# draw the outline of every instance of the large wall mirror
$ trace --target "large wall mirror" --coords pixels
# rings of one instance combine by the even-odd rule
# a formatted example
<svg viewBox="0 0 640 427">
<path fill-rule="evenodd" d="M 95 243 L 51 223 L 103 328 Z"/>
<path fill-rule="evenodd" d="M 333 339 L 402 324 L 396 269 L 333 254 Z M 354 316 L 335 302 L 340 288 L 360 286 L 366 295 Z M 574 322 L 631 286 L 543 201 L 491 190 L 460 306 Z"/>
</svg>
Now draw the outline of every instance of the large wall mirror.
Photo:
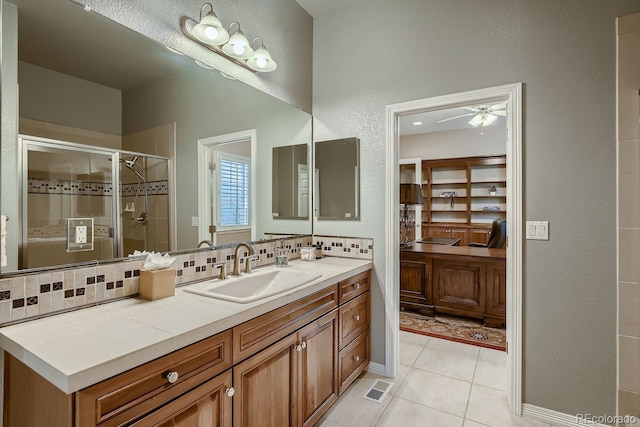
<svg viewBox="0 0 640 427">
<path fill-rule="evenodd" d="M 310 183 L 308 161 L 308 148 L 306 144 L 273 147 L 272 166 L 273 185 L 272 202 L 272 214 L 275 219 L 294 219 L 305 220 L 309 218 L 310 194 Z"/>
<path fill-rule="evenodd" d="M 315 142 L 315 150 L 314 211 L 318 220 L 360 220 L 360 175 L 359 138 L 352 137 L 340 139 Z"/>
<path fill-rule="evenodd" d="M 170 213 L 141 227 L 141 237 L 158 236 L 159 227 L 171 229 L 170 249 L 194 249 L 199 241 L 198 224 L 201 220 L 198 207 L 199 187 L 209 184 L 198 182 L 198 141 L 254 130 L 255 142 L 251 152 L 252 196 L 250 233 L 238 238 L 258 240 L 272 233 L 308 234 L 312 232 L 311 215 L 299 215 L 301 210 L 277 220 L 272 216 L 272 148 L 286 145 L 307 147 L 311 142 L 311 116 L 301 110 L 241 82 L 223 77 L 218 71 L 199 66 L 190 58 L 176 53 L 132 30 L 93 12 L 87 12 L 72 0 L 1 0 L 3 4 L 2 13 L 2 143 L 0 212 L 9 216 L 7 246 L 9 265 L 1 272 L 9 272 L 25 268 L 19 262 L 18 255 L 27 221 L 22 216 L 22 174 L 16 129 L 22 134 L 117 151 L 138 152 L 169 158 L 169 162 L 134 161 L 134 156 L 120 156 L 123 168 L 127 161 L 138 171 L 152 163 L 165 177 L 173 199 L 156 202 Z M 140 217 L 140 208 L 132 210 L 123 200 L 118 213 L 123 229 L 136 217 Z M 113 160 L 99 158 L 101 168 L 108 170 Z M 150 200 L 148 210 L 152 212 L 159 207 Z M 17 33 L 17 55 L 11 44 Z M 127 255 L 122 244 L 117 257 Z M 19 119 L 11 116 L 19 106 Z M 83 206 L 83 215 L 93 216 Z M 100 216 L 106 212 L 103 203 Z"/>
</svg>

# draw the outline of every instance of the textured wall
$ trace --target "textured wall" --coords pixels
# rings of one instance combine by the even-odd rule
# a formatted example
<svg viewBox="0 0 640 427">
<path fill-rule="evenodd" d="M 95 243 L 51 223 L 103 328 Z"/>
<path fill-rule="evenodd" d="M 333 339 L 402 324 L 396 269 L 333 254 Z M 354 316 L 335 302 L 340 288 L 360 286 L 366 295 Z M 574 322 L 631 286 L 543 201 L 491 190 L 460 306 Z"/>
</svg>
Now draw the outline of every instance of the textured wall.
<svg viewBox="0 0 640 427">
<path fill-rule="evenodd" d="M 313 232 L 374 237 L 375 286 L 384 287 L 384 207 L 379 201 L 384 192 L 384 107 L 388 104 L 510 83 L 524 81 L 524 218 L 550 221 L 551 240 L 524 242 L 524 402 L 570 414 L 585 412 L 596 414 L 615 414 L 616 366 L 616 264 L 615 17 L 640 10 L 638 1 L 560 0 L 453 0 L 368 0 L 321 17 L 314 21 L 314 139 L 354 136 L 361 137 L 362 181 L 362 222 L 318 223 Z M 372 306 L 372 361 L 384 363 L 384 309 L 380 290 L 374 288 Z"/>
<path fill-rule="evenodd" d="M 244 69 L 201 47 L 184 36 L 180 29 L 180 19 L 184 16 L 197 20 L 204 0 L 165 0 L 143 1 L 121 0 L 72 0 L 83 5 L 89 4 L 93 10 L 164 44 L 205 62 L 224 72 L 306 111 L 311 113 L 311 51 L 313 24 L 312 18 L 293 0 L 241 0 L 213 2 L 214 10 L 221 21 L 227 27 L 233 21 L 239 21 L 243 31 L 250 41 L 257 37 L 262 37 L 273 58 L 279 66 L 272 73 L 254 73 Z"/>
</svg>

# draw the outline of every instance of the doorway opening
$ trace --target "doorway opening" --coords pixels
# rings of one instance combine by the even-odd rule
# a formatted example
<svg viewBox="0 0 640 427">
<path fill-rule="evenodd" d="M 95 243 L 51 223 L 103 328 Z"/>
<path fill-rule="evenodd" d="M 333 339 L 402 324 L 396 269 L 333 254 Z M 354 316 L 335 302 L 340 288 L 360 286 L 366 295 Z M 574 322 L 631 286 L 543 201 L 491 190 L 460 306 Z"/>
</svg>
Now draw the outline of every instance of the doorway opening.
<svg viewBox="0 0 640 427">
<path fill-rule="evenodd" d="M 505 102 L 507 143 L 506 152 L 506 198 L 507 236 L 511 236 L 507 241 L 506 291 L 507 305 L 506 321 L 507 325 L 507 396 L 510 411 L 520 416 L 522 404 L 521 392 L 522 374 L 522 212 L 522 83 L 508 85 L 453 94 L 390 105 L 386 107 L 386 202 L 387 209 L 385 221 L 387 248 L 385 259 L 385 310 L 387 314 L 386 331 L 386 375 L 394 377 L 398 369 L 399 355 L 399 312 L 400 308 L 399 293 L 399 272 L 400 245 L 398 227 L 400 219 L 399 204 L 399 121 L 400 117 L 417 113 L 447 109 L 464 106 L 501 102 Z"/>
<path fill-rule="evenodd" d="M 252 241 L 256 240 L 256 167 L 256 130 L 252 129 L 198 140 L 198 224 L 198 240 L 215 246 L 242 241 Z"/>
</svg>

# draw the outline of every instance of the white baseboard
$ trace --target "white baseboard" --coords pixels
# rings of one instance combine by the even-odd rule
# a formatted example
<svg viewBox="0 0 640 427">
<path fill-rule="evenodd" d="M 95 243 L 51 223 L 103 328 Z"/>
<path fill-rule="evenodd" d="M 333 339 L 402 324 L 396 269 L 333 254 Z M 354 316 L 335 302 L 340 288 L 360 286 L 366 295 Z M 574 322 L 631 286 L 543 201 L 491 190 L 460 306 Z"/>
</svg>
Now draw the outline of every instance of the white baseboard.
<svg viewBox="0 0 640 427">
<path fill-rule="evenodd" d="M 602 424 L 597 423 L 577 422 L 579 421 L 576 415 L 571 415 L 544 408 L 529 404 L 524 403 L 522 406 L 522 416 L 526 418 L 550 424 L 553 426 L 564 427 L 583 427 L 587 426 L 592 427 L 612 427 Z"/>
<path fill-rule="evenodd" d="M 384 365 L 373 362 L 369 362 L 367 369 L 367 371 L 373 374 L 379 375 L 382 376 L 386 376 L 386 366 Z"/>
</svg>

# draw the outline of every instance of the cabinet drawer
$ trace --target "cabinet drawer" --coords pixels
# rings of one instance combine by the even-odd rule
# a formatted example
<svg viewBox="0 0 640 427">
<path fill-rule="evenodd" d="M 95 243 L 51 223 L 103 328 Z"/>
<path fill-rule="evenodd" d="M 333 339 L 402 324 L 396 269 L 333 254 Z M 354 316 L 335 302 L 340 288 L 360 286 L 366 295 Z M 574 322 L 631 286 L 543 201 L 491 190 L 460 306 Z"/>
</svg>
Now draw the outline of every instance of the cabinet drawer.
<svg viewBox="0 0 640 427">
<path fill-rule="evenodd" d="M 370 286 L 370 271 L 368 271 L 339 282 L 339 292 L 340 296 L 339 300 L 341 304 L 369 290 Z"/>
<path fill-rule="evenodd" d="M 305 325 L 336 308 L 338 304 L 337 286 L 333 285 L 316 293 L 255 318 L 233 328 L 233 358 L 236 363 L 276 342 Z"/>
<path fill-rule="evenodd" d="M 342 350 L 339 352 L 339 393 L 342 394 L 348 387 L 368 365 L 369 357 L 369 331 L 368 329 L 359 336 Z"/>
<path fill-rule="evenodd" d="M 132 424 L 131 427 L 182 426 L 198 426 L 203 425 L 221 427 L 232 427 L 232 399 L 227 394 L 227 390 L 231 387 L 232 377 L 230 369 L 189 392 Z"/>
<path fill-rule="evenodd" d="M 76 426 L 114 426 L 133 421 L 142 415 L 188 391 L 232 366 L 231 351 L 231 329 L 179 350 L 80 391 L 76 393 Z M 166 377 L 171 372 L 178 373 L 178 378 L 172 384 Z"/>
<path fill-rule="evenodd" d="M 344 304 L 339 310 L 340 328 L 340 333 L 339 348 L 342 348 L 363 332 L 369 327 L 369 301 L 370 291 L 365 293 Z"/>
</svg>

